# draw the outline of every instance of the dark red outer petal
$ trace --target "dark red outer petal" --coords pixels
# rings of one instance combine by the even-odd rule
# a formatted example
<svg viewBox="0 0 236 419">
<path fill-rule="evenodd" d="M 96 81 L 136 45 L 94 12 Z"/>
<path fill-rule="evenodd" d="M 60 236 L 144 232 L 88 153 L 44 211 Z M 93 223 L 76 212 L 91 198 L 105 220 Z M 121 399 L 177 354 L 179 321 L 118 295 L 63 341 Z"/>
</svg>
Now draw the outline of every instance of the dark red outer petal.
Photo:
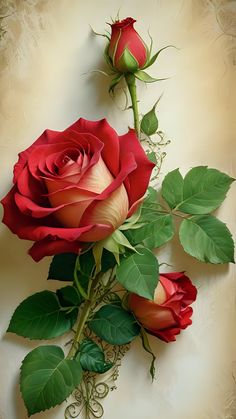
<svg viewBox="0 0 236 419">
<path fill-rule="evenodd" d="M 49 237 L 52 240 L 62 239 L 71 242 L 80 240 L 81 235 L 90 231 L 95 228 L 99 228 L 103 231 L 105 230 L 110 231 L 110 226 L 104 225 L 89 225 L 77 228 L 69 228 L 61 227 L 55 224 L 55 219 L 46 216 L 44 220 L 44 225 L 42 225 L 42 220 L 40 219 L 29 217 L 20 212 L 15 203 L 14 197 L 16 188 L 15 185 L 10 192 L 5 197 L 2 201 L 4 208 L 4 214 L 3 221 L 13 233 L 17 234 L 19 238 L 34 241 L 39 241 Z"/>
<path fill-rule="evenodd" d="M 128 176 L 124 183 L 125 185 L 128 184 L 129 193 L 128 191 L 130 207 L 137 201 L 144 196 L 148 186 L 152 171 L 155 166 L 147 157 L 139 141 L 137 141 L 137 137 L 135 131 L 131 128 L 128 133 L 124 135 L 119 137 L 120 141 L 120 153 L 122 157 L 128 153 L 133 153 L 137 164 L 137 169 L 131 172 Z"/>
<path fill-rule="evenodd" d="M 29 253 L 32 258 L 37 262 L 41 260 L 42 258 L 46 256 L 50 256 L 62 253 L 74 253 L 79 254 L 79 253 L 82 248 L 81 243 L 76 241 L 74 242 L 69 242 L 65 240 L 56 240 L 44 239 L 42 240 L 34 243 L 34 245 L 30 248 L 28 253 Z"/>
<path fill-rule="evenodd" d="M 28 159 L 30 155 L 35 148 L 37 146 L 41 144 L 45 144 L 49 143 L 57 138 L 60 133 L 60 132 L 46 129 L 40 136 L 31 146 L 22 152 L 18 155 L 19 157 L 18 162 L 15 164 L 14 169 L 14 175 L 13 182 L 15 183 L 17 180 L 19 175 L 25 166 Z"/>
</svg>

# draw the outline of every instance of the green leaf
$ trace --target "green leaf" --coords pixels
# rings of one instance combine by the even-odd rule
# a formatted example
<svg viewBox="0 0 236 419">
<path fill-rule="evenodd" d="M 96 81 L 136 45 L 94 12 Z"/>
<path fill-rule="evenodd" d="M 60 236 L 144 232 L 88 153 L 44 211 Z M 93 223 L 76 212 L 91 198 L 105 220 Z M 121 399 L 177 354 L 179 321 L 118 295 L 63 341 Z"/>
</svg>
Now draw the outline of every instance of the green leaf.
<svg viewBox="0 0 236 419">
<path fill-rule="evenodd" d="M 152 162 L 152 163 L 157 164 L 157 159 L 156 154 L 153 150 L 152 152 L 148 153 L 147 154 L 148 159 Z"/>
<path fill-rule="evenodd" d="M 180 241 L 185 251 L 192 256 L 203 262 L 208 262 L 214 264 L 218 264 L 230 262 L 234 262 L 234 245 L 231 234 L 226 225 L 215 217 L 202 215 L 204 216 L 194 216 L 184 220 L 181 224 L 179 232 Z"/>
<path fill-rule="evenodd" d="M 93 340 L 89 339 L 84 339 L 80 346 L 79 351 L 76 357 L 79 361 L 81 365 L 84 370 L 90 371 L 98 373 L 104 373 L 110 369 L 113 365 L 113 363 L 105 361 L 105 356 L 103 351 Z"/>
<path fill-rule="evenodd" d="M 62 308 L 56 294 L 50 291 L 42 291 L 31 296 L 26 299 L 18 306 L 13 315 L 7 331 L 31 339 L 50 339 L 62 335 L 70 330 L 73 326 L 76 320 L 78 311 L 76 308 L 69 312 L 69 309 Z"/>
<path fill-rule="evenodd" d="M 124 52 L 123 53 L 119 59 L 117 64 L 118 64 L 117 66 L 120 72 L 125 73 L 127 72 L 132 73 L 136 71 L 138 69 L 139 65 L 138 61 L 135 58 L 131 53 L 128 48 L 125 48 Z"/>
<path fill-rule="evenodd" d="M 64 354 L 61 348 L 57 346 L 42 346 L 35 349 L 28 354 L 23 361 L 21 368 L 20 383 L 20 388 L 29 416 L 41 411 L 44 411 L 61 403 L 66 399 L 79 384 L 82 378 L 82 370 L 80 365 L 77 361 L 64 358 Z"/>
<path fill-rule="evenodd" d="M 150 210 L 147 214 L 142 216 L 140 221 L 147 222 L 143 226 L 138 229 L 132 230 L 131 237 L 132 235 L 132 243 L 135 244 L 143 243 L 147 247 L 150 249 L 154 249 L 163 245 L 173 238 L 174 234 L 174 227 L 173 216 L 169 214 L 161 214 L 157 212 L 153 212 L 153 214 Z"/>
<path fill-rule="evenodd" d="M 135 77 L 141 81 L 145 82 L 146 83 L 154 83 L 152 82 L 167 80 L 166 78 L 154 78 L 150 76 L 150 75 L 145 72 L 141 70 L 139 70 L 134 73 Z"/>
<path fill-rule="evenodd" d="M 83 301 L 83 299 L 82 297 L 76 288 L 72 286 L 66 286 L 62 288 L 57 290 L 57 292 L 56 292 L 60 302 L 61 306 L 66 307 L 70 306 L 74 306 L 78 307 Z"/>
<path fill-rule="evenodd" d="M 223 173 L 215 169 L 212 169 L 205 166 L 199 166 L 190 170 L 186 175 L 184 179 L 179 172 L 179 168 L 167 174 L 163 182 L 162 189 L 162 195 L 172 210 L 173 209 L 178 210 L 188 214 L 208 214 L 217 208 L 223 201 L 230 186 L 234 179 Z"/>
<path fill-rule="evenodd" d="M 151 204 L 156 204 L 157 206 L 158 200 L 158 196 L 157 192 L 153 187 L 149 186 L 148 189 L 148 194 L 144 201 L 145 206 L 147 203 L 148 205 Z"/>
<path fill-rule="evenodd" d="M 150 111 L 143 116 L 141 123 L 141 131 L 148 136 L 155 134 L 158 128 L 158 120 L 156 114 L 156 104 Z"/>
<path fill-rule="evenodd" d="M 120 264 L 117 268 L 116 276 L 118 280 L 128 291 L 133 292 L 145 298 L 152 299 L 154 298 L 154 292 L 156 288 L 158 282 L 159 276 L 159 268 L 157 260 L 154 254 L 150 250 L 143 248 L 139 248 L 139 253 L 133 254 L 127 258 L 123 258 Z"/>
<path fill-rule="evenodd" d="M 98 310 L 89 324 L 90 329 L 98 336 L 102 339 L 111 344 L 116 345 L 120 345 L 128 343 L 132 341 L 135 337 L 139 335 L 140 331 L 140 327 L 136 321 L 133 315 L 122 308 L 116 305 L 108 304 L 110 305 L 105 305 Z"/>
<path fill-rule="evenodd" d="M 168 204 L 170 207 L 172 209 L 176 207 L 178 203 L 182 201 L 183 197 L 183 185 L 184 181 L 182 176 L 179 171 L 179 169 L 175 169 L 167 174 L 164 179 L 162 185 L 162 196 Z"/>
<path fill-rule="evenodd" d="M 143 327 L 141 327 L 141 334 L 140 334 L 142 342 L 143 347 L 147 353 L 148 352 L 152 357 L 152 360 L 150 366 L 150 374 L 152 378 L 152 382 L 154 380 L 155 376 L 155 363 L 156 357 L 153 352 L 150 346 L 148 338 L 146 333 Z"/>
<path fill-rule="evenodd" d="M 192 169 L 188 172 L 184 179 L 183 194 L 183 200 L 177 205 L 176 209 L 189 214 L 207 214 L 213 211 L 218 207 L 219 207 L 225 198 L 230 186 L 234 179 L 223 173 L 215 169 L 212 169 L 204 166 L 200 166 Z"/>
<path fill-rule="evenodd" d="M 77 254 L 71 253 L 66 253 L 62 254 L 59 254 L 54 256 L 50 265 L 48 277 L 48 279 L 52 279 L 62 281 L 73 281 L 74 279 L 74 270 L 77 257 Z"/>
</svg>

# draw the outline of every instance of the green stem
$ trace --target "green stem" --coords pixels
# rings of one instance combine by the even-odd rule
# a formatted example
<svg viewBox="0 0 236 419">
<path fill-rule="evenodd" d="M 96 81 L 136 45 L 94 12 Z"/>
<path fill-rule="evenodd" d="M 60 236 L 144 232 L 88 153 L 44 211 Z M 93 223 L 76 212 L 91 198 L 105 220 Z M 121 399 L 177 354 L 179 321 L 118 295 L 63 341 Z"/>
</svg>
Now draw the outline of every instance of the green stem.
<svg viewBox="0 0 236 419">
<path fill-rule="evenodd" d="M 88 299 L 88 295 L 87 294 L 84 290 L 80 284 L 78 276 L 78 272 L 79 258 L 79 254 L 76 259 L 74 270 L 74 281 L 79 292 L 85 299 Z"/>
<path fill-rule="evenodd" d="M 125 75 L 125 79 L 127 84 L 131 99 L 133 113 L 134 121 L 134 127 L 137 135 L 139 139 L 140 137 L 140 125 L 138 107 L 137 95 L 136 86 L 135 77 L 132 73 L 128 73 Z"/>
<path fill-rule="evenodd" d="M 94 294 L 101 275 L 97 275 L 97 277 L 93 279 L 91 286 L 90 291 L 88 298 L 84 304 L 82 311 L 80 315 L 79 321 L 72 345 L 69 352 L 67 356 L 69 359 L 73 358 L 78 348 L 78 345 L 80 341 L 83 334 L 84 328 L 89 317 L 91 309 L 94 303 Z"/>
</svg>

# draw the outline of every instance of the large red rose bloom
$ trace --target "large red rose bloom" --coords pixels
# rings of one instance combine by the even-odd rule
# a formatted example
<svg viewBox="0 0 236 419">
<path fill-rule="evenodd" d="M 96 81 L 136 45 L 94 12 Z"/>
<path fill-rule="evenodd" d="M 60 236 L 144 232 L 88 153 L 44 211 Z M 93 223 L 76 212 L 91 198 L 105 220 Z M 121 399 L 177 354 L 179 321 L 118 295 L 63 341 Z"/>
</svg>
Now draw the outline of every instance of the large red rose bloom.
<svg viewBox="0 0 236 419">
<path fill-rule="evenodd" d="M 94 122 L 80 119 L 63 132 L 46 130 L 31 146 L 19 155 L 19 159 L 14 168 L 14 186 L 2 201 L 4 208 L 3 222 L 16 234 L 23 239 L 35 241 L 29 252 L 33 259 L 37 261 L 47 255 L 69 252 L 79 252 L 83 243 L 97 241 L 107 237 L 125 221 L 135 211 L 146 191 L 152 170 L 154 165 L 147 158 L 133 129 L 120 137 L 105 119 Z"/>
</svg>

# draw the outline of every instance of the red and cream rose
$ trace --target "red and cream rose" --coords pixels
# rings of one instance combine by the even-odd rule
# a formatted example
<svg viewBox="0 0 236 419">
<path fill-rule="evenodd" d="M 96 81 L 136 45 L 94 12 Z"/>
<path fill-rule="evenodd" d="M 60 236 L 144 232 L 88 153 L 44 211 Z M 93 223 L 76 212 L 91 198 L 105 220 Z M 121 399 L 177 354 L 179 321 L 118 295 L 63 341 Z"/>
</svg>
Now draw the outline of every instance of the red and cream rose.
<svg viewBox="0 0 236 419">
<path fill-rule="evenodd" d="M 193 311 L 190 305 L 196 300 L 197 290 L 188 277 L 182 272 L 161 274 L 159 282 L 155 291 L 154 300 L 152 301 L 132 293 L 129 298 L 129 306 L 138 320 L 148 332 L 156 336 L 165 342 L 176 341 L 176 335 L 180 333 L 181 330 L 192 324 L 191 316 Z"/>
<path fill-rule="evenodd" d="M 14 186 L 2 201 L 4 212 L 3 222 L 16 234 L 21 238 L 35 241 L 29 252 L 33 259 L 37 261 L 47 255 L 69 252 L 78 253 L 84 242 L 91 242 L 103 239 L 112 234 L 136 209 L 147 189 L 153 165 L 146 156 L 134 131 L 130 129 L 126 135 L 118 136 L 114 129 L 104 120 L 94 122 L 81 119 L 62 132 L 47 130 L 27 149 L 19 154 L 19 159 L 14 168 Z"/>
</svg>

